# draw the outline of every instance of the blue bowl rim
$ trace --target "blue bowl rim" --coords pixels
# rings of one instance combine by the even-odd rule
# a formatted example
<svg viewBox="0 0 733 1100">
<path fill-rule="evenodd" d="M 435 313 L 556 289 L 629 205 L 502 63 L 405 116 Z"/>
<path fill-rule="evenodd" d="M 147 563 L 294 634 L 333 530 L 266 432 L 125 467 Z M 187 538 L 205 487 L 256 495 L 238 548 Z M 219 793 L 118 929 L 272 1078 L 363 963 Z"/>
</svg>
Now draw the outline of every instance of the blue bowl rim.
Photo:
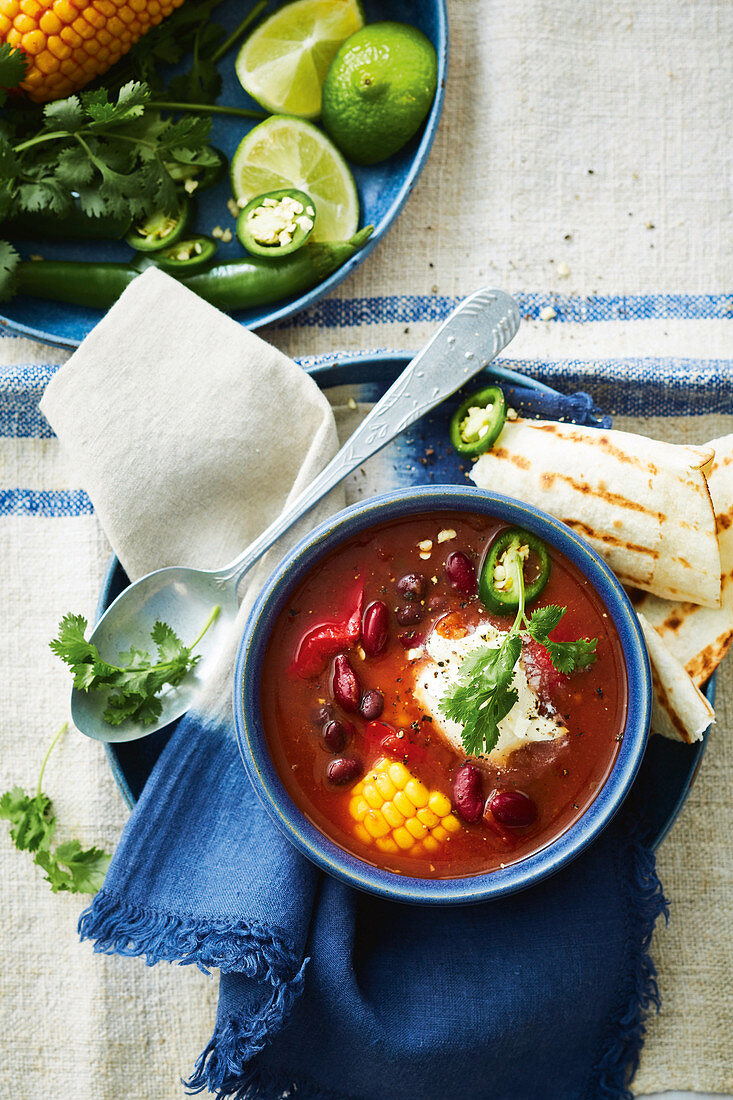
<svg viewBox="0 0 733 1100">
<path fill-rule="evenodd" d="M 248 322 L 238 322 L 252 330 L 279 322 L 307 308 L 330 293 L 348 277 L 369 255 L 388 231 L 403 209 L 427 161 L 436 135 L 444 104 L 449 54 L 449 26 L 446 0 L 434 0 L 436 21 L 436 39 L 434 43 L 438 64 L 436 93 L 409 170 L 391 205 L 380 220 L 366 244 L 326 279 L 310 290 L 293 299 L 287 299 L 280 305 L 268 310 L 267 306 L 261 307 L 265 312 Z M 59 347 L 77 348 L 82 340 L 47 332 L 32 325 L 16 321 L 0 312 L 0 325 L 10 332 Z"/>
<path fill-rule="evenodd" d="M 541 881 L 578 856 L 613 818 L 631 787 L 643 756 L 651 722 L 652 684 L 649 659 L 638 619 L 618 580 L 597 553 L 577 534 L 552 516 L 512 498 L 468 486 L 440 485 L 394 490 L 352 505 L 317 526 L 288 553 L 266 582 L 247 619 L 237 655 L 234 682 L 234 708 L 237 739 L 244 766 L 256 793 L 275 823 L 307 858 L 330 874 L 356 888 L 393 900 L 427 904 L 468 904 L 508 895 Z M 524 860 L 487 874 L 451 879 L 422 879 L 397 874 L 372 866 L 338 846 L 310 822 L 291 799 L 277 773 L 267 748 L 259 711 L 258 672 L 273 623 L 291 591 L 320 558 L 338 544 L 362 530 L 397 517 L 434 510 L 464 510 L 488 514 L 534 531 L 568 556 L 593 585 L 612 618 L 620 638 L 626 668 L 629 705 L 623 739 L 610 775 L 585 813 L 562 836 Z"/>
</svg>

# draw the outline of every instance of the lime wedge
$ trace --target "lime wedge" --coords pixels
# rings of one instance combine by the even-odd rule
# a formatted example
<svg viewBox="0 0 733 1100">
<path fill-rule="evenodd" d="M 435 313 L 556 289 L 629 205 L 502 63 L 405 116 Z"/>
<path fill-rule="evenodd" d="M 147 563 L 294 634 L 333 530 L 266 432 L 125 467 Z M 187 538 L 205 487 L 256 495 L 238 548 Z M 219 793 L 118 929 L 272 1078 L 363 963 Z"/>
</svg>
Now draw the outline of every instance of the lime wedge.
<svg viewBox="0 0 733 1100">
<path fill-rule="evenodd" d="M 250 130 L 238 147 L 231 161 L 231 178 L 233 193 L 240 205 L 263 193 L 284 188 L 296 188 L 307 193 L 316 206 L 316 223 L 311 240 L 324 241 L 349 240 L 357 230 L 359 218 L 359 204 L 355 183 L 346 162 L 327 136 L 311 123 L 295 118 L 278 115 L 267 119 Z"/>
<path fill-rule="evenodd" d="M 318 117 L 321 111 L 321 89 L 332 60 L 342 43 L 365 24 L 359 0 L 296 0 L 277 11 L 251 34 L 241 48 L 236 61 L 236 73 L 245 91 L 272 113 L 284 113 L 310 119 Z"/>
</svg>

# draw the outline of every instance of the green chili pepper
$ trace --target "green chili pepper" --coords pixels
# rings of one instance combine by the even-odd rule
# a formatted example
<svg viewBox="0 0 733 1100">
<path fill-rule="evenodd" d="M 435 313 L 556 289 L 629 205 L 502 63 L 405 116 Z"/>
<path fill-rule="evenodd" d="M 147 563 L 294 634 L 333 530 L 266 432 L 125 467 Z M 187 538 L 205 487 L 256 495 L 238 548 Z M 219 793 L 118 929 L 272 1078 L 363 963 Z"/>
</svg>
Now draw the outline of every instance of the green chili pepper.
<svg viewBox="0 0 733 1100">
<path fill-rule="evenodd" d="M 362 248 L 373 232 L 373 226 L 367 226 L 348 241 L 308 244 L 296 253 L 284 258 L 253 257 L 213 265 L 179 281 L 219 308 L 235 310 L 252 308 L 302 293 L 320 283 Z M 154 253 L 130 264 L 69 261 L 20 261 L 4 273 L 0 270 L 0 301 L 6 300 L 15 293 L 107 310 L 142 269 L 155 263 Z"/>
<path fill-rule="evenodd" d="M 132 221 L 130 215 L 94 217 L 87 216 L 76 202 L 67 213 L 60 215 L 43 212 L 29 213 L 25 211 L 2 223 L 2 234 L 10 239 L 53 240 L 118 240 L 125 236 L 130 228 Z"/>
<path fill-rule="evenodd" d="M 238 216 L 236 230 L 239 240 L 250 254 L 262 256 L 281 257 L 291 254 L 303 246 L 313 232 L 316 216 L 316 210 L 312 199 L 304 192 L 294 188 L 286 188 L 265 193 L 254 198 L 247 204 Z"/>
<path fill-rule="evenodd" d="M 215 306 L 225 310 L 245 309 L 274 302 L 303 292 L 317 285 L 345 262 L 364 245 L 373 231 L 373 226 L 367 226 L 348 241 L 336 242 L 309 243 L 291 255 L 279 258 L 253 256 L 249 258 L 220 263 L 201 273 L 182 280 L 184 284 Z"/>
<path fill-rule="evenodd" d="M 462 402 L 451 419 L 450 430 L 451 443 L 460 454 L 475 456 L 487 451 L 499 436 L 506 419 L 506 401 L 502 390 L 496 386 L 490 386 L 475 393 Z"/>
<path fill-rule="evenodd" d="M 522 558 L 522 568 L 525 584 L 525 605 L 538 597 L 547 583 L 552 568 L 548 551 L 543 541 L 533 534 L 518 528 L 510 528 L 500 533 L 491 545 L 482 565 L 479 580 L 479 598 L 487 609 L 502 614 L 515 613 L 519 605 L 519 595 L 513 584 L 506 565 L 506 555 L 509 550 L 519 551 Z"/>
<path fill-rule="evenodd" d="M 133 260 L 134 265 L 140 270 L 145 266 L 153 265 L 173 275 L 183 277 L 199 271 L 212 261 L 218 249 L 218 241 L 206 236 L 195 236 L 178 242 L 154 253 L 146 254 L 144 260 L 149 262 L 143 265 Z"/>
<path fill-rule="evenodd" d="M 181 238 L 188 228 L 194 216 L 194 204 L 186 197 L 181 197 L 177 210 L 172 215 L 162 211 L 156 212 L 132 227 L 125 237 L 127 243 L 134 249 L 141 252 L 154 252 L 174 244 Z"/>
<path fill-rule="evenodd" d="M 6 300 L 9 292 L 102 309 L 108 309 L 140 272 L 131 265 L 113 262 L 93 262 L 54 260 L 20 262 L 13 274 L 13 286 L 0 287 Z"/>
</svg>

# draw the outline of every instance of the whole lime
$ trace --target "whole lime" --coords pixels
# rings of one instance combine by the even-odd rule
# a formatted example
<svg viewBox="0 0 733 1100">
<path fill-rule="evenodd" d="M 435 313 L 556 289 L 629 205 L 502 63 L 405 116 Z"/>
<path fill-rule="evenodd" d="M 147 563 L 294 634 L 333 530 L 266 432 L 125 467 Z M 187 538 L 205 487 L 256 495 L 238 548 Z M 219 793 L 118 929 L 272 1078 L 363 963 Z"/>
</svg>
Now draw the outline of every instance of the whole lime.
<svg viewBox="0 0 733 1100">
<path fill-rule="evenodd" d="M 382 161 L 396 152 L 415 134 L 430 108 L 437 87 L 437 57 L 433 45 L 421 31 L 409 25 L 386 21 L 369 24 L 350 36 L 335 55 L 322 88 L 322 123 L 335 143 L 349 159 L 360 164 L 370 164 Z"/>
</svg>

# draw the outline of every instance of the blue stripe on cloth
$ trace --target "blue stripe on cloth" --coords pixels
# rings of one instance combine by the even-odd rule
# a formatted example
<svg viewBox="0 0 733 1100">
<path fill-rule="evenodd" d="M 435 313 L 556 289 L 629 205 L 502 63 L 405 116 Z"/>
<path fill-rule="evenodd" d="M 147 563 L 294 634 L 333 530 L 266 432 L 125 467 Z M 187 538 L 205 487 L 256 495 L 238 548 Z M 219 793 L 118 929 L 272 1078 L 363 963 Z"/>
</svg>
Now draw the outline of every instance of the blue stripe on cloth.
<svg viewBox="0 0 733 1100">
<path fill-rule="evenodd" d="M 565 393 L 583 390 L 590 392 L 602 411 L 614 415 L 645 416 L 684 416 L 733 412 L 733 360 L 695 360 L 680 358 L 632 358 L 613 360 L 557 360 L 551 361 L 499 359 L 496 363 L 547 383 Z M 37 406 L 44 388 L 59 367 L 24 365 L 0 368 L 0 438 L 52 438 L 53 432 Z M 307 369 L 323 365 L 337 365 L 341 360 L 358 358 L 367 361 L 385 351 L 372 349 L 361 353 L 347 353 L 297 359 Z"/>
<path fill-rule="evenodd" d="M 27 516 L 47 518 L 75 517 L 94 514 L 92 504 L 86 492 L 80 489 L 60 490 L 36 490 L 16 488 L 0 490 L 0 516 Z"/>
<path fill-rule="evenodd" d="M 733 320 L 733 294 L 698 294 L 602 295 L 573 296 L 550 293 L 518 293 L 513 295 L 525 320 L 538 320 L 542 309 L 551 305 L 556 314 L 554 321 L 578 323 L 659 319 L 684 319 L 688 320 L 717 319 Z M 275 324 L 274 328 L 309 327 L 339 328 L 382 323 L 404 324 L 422 322 L 441 322 L 463 298 L 438 295 L 395 295 L 347 299 L 325 299 L 289 318 Z"/>
</svg>

